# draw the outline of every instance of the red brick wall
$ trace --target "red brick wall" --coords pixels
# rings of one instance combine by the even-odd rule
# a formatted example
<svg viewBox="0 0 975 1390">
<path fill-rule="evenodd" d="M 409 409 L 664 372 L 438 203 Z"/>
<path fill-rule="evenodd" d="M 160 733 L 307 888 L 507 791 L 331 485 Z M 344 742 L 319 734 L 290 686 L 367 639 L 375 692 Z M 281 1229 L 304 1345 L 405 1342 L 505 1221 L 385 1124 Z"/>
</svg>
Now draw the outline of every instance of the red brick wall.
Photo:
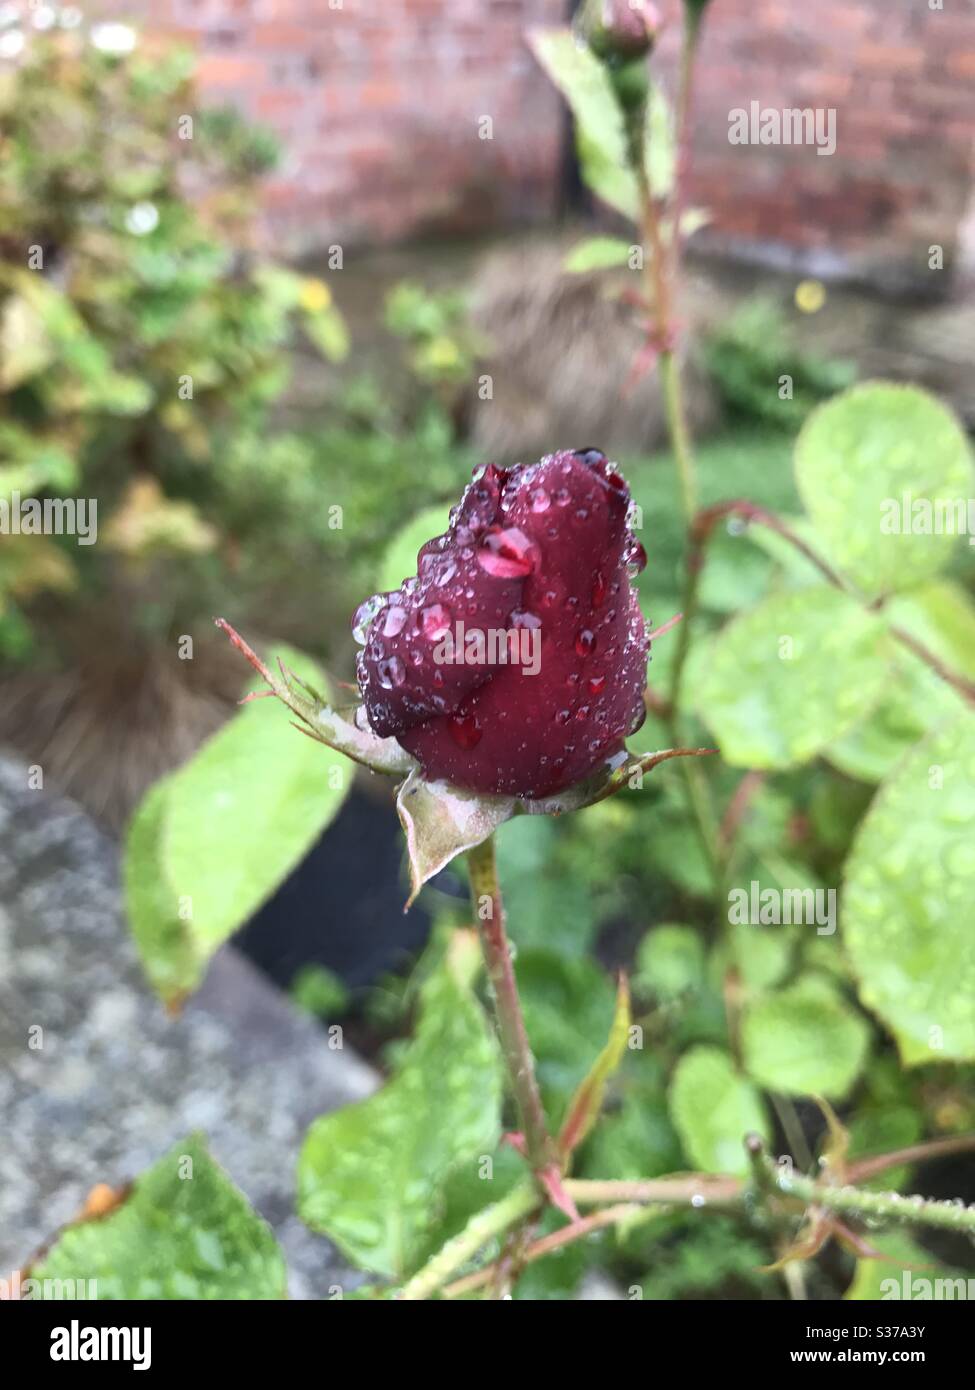
<svg viewBox="0 0 975 1390">
<path fill-rule="evenodd" d="M 559 102 L 523 44 L 527 26 L 561 22 L 567 0 L 106 0 L 102 8 L 148 16 L 153 29 L 181 31 L 201 49 L 204 92 L 233 101 L 275 128 L 286 150 L 286 164 L 267 189 L 268 210 L 277 236 L 292 251 L 346 241 L 398 239 L 431 230 L 544 218 L 557 204 L 564 122 Z M 713 0 L 705 25 L 694 119 L 693 199 L 713 210 L 712 240 L 868 260 L 919 258 L 933 241 L 950 248 L 972 184 L 975 126 L 975 0 L 943 0 L 943 10 L 931 9 L 928 0 Z M 728 112 L 754 100 L 771 107 L 835 107 L 838 149 L 827 158 L 808 147 L 730 145 Z M 673 72 L 679 0 L 658 0 L 669 20 L 658 54 L 665 76 Z M 478 119 L 493 118 L 493 140 L 478 139 Z"/>
<path fill-rule="evenodd" d="M 926 261 L 930 243 L 953 247 L 975 172 L 975 1 L 943 0 L 943 10 L 929 8 L 928 0 L 712 0 L 703 34 L 694 116 L 692 196 L 716 213 L 712 241 L 774 243 L 811 252 L 838 252 L 849 262 Z M 836 153 L 826 157 L 807 147 L 732 145 L 728 142 L 728 111 L 748 107 L 752 99 L 771 107 L 833 107 L 836 111 Z M 663 36 L 659 57 L 673 67 L 677 36 L 675 24 Z M 679 0 L 664 0 L 668 19 L 677 11 Z"/>
<path fill-rule="evenodd" d="M 194 41 L 202 55 L 202 91 L 212 99 L 232 101 L 276 130 L 286 153 L 283 167 L 267 186 L 267 205 L 275 232 L 291 252 L 343 242 L 400 239 L 434 228 L 458 230 L 549 216 L 556 205 L 563 123 L 559 102 L 523 44 L 522 34 L 530 25 L 559 23 L 565 0 L 236 0 L 132 0 L 110 6 L 116 14 L 143 15 L 154 31 L 175 31 Z M 493 119 L 493 139 L 479 138 L 479 117 Z"/>
</svg>

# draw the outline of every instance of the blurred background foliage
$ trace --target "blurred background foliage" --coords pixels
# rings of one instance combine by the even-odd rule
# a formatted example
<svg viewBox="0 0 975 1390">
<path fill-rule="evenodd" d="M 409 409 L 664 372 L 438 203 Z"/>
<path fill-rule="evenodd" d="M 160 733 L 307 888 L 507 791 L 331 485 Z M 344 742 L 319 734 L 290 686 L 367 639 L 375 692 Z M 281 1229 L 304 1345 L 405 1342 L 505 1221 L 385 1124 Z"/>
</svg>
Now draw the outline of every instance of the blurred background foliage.
<svg viewBox="0 0 975 1390">
<path fill-rule="evenodd" d="M 24 62 L 0 73 L 0 481 L 3 493 L 97 497 L 100 542 L 86 550 L 69 538 L 0 538 L 0 698 L 123 649 L 144 668 L 216 612 L 311 654 L 286 656 L 315 681 L 351 673 L 348 617 L 363 594 L 396 586 L 470 474 L 472 385 L 491 350 L 462 287 L 430 287 L 414 276 L 392 285 L 371 332 L 385 340 L 391 376 L 362 359 L 347 330 L 341 273 L 312 275 L 268 261 L 254 234 L 255 189 L 276 158 L 270 140 L 230 111 L 198 111 L 188 56 L 171 50 L 104 53 L 81 31 L 36 37 Z M 896 771 L 940 719 L 958 715 L 953 697 L 907 652 L 866 653 L 853 675 L 874 693 L 820 737 L 789 739 L 794 722 L 768 696 L 771 657 L 748 665 L 754 645 L 727 637 L 729 619 L 778 635 L 778 605 L 802 595 L 797 622 L 816 605 L 807 568 L 774 537 L 732 522 L 714 538 L 687 687 L 694 742 L 717 738 L 723 755 L 708 766 L 718 805 L 735 820 L 727 880 L 716 883 L 673 767 L 656 772 L 644 788 L 563 820 L 521 819 L 500 830 L 499 858 L 525 1009 L 547 1108 L 556 1123 L 605 1039 L 613 1012 L 613 972 L 629 969 L 645 1047 L 628 1054 L 609 1086 L 605 1116 L 581 1152 L 576 1174 L 635 1179 L 692 1168 L 742 1172 L 741 1132 L 755 1129 L 811 1167 L 825 1126 L 816 1095 L 836 1104 L 858 1155 L 975 1127 L 975 1046 L 962 1020 L 946 1052 L 924 1044 L 925 1026 L 941 1026 L 954 981 L 943 974 L 944 950 L 963 956 L 966 900 L 930 947 L 931 894 L 896 929 L 861 848 L 877 830 L 877 783 L 910 820 L 910 797 Z M 376 1275 L 408 1273 L 486 1200 L 467 1160 L 511 1121 L 471 990 L 446 961 L 458 929 L 470 925 L 462 869 L 455 864 L 422 897 L 433 928 L 422 954 L 365 986 L 341 979 L 317 942 L 277 972 L 299 1008 L 346 1026 L 350 1037 L 396 1081 L 375 1100 L 400 1167 L 378 1149 L 341 1174 L 334 1155 L 355 1153 L 352 1112 L 319 1121 L 301 1158 L 302 1214 Z M 215 946 L 250 917 L 342 808 L 350 783 L 327 786 L 328 758 L 293 735 L 279 712 L 258 704 L 238 713 L 185 769 L 162 768 L 100 804 L 118 824 L 161 770 L 129 833 L 129 906 L 153 982 L 177 994 L 193 988 Z M 849 421 L 817 445 L 815 414 L 802 436 L 817 458 L 792 471 L 796 433 L 817 405 L 852 383 L 855 365 L 798 347 L 784 300 L 759 295 L 702 339 L 700 356 L 721 417 L 697 451 L 702 504 L 743 495 L 842 546 L 842 529 L 812 512 Z M 781 1278 L 757 1271 L 780 1253 L 759 1225 L 692 1212 L 658 1215 L 620 1237 L 602 1234 L 528 1270 L 515 1297 L 568 1297 L 594 1269 L 649 1298 L 787 1296 Z M 662 624 L 679 609 L 685 534 L 671 459 L 666 450 L 623 457 L 650 561 L 638 584 L 647 620 Z M 729 926 L 724 898 L 729 883 L 782 888 L 838 888 L 854 842 L 861 846 L 857 885 L 877 934 L 824 936 L 807 926 Z M 975 679 L 974 551 L 959 546 L 897 596 L 898 617 L 950 663 Z M 831 1247 L 805 1270 L 810 1297 L 863 1296 L 867 1264 Z M 269 804 L 296 807 L 292 823 L 261 819 L 249 828 L 255 855 L 229 884 L 224 874 L 256 777 Z M 910 471 L 948 415 L 922 399 L 898 424 Z M 188 882 L 213 911 L 202 927 L 175 924 L 159 904 L 159 885 Z M 891 1002 L 888 948 L 907 974 L 943 971 L 924 999 Z M 895 1256 L 971 1268 L 965 1242 L 929 1237 Z M 851 512 L 872 505 L 870 470 L 884 463 L 874 443 L 866 463 L 850 454 Z M 384 1245 L 383 1201 L 411 1218 L 406 1266 Z M 438 1095 L 448 1046 L 468 1108 L 409 1102 Z M 672 633 L 655 644 L 649 685 L 662 691 L 675 647 Z M 293 365 L 331 383 L 310 404 L 288 386 Z M 521 1161 L 508 1149 L 496 1159 L 492 1200 L 518 1179 Z M 652 716 L 633 746 L 663 747 L 667 735 Z M 883 411 L 855 425 L 858 440 L 884 434 Z M 884 854 L 914 862 L 896 823 Z M 221 1176 L 206 1170 L 215 1192 L 244 1221 Z M 140 1200 L 151 1206 L 165 1180 L 147 1173 Z M 802 721 L 805 736 L 833 699 L 829 690 Z M 131 1215 L 122 1229 L 104 1223 L 113 1240 L 139 1240 Z M 278 1261 L 260 1234 L 262 1280 Z M 17 700 L 15 740 L 32 741 Z M 207 803 L 232 783 L 237 805 Z M 810 679 L 821 675 L 822 655 L 811 647 Z M 783 373 L 794 381 L 788 400 L 775 387 Z M 183 758 L 210 727 L 190 731 Z M 111 701 L 100 750 L 111 744 Z"/>
</svg>

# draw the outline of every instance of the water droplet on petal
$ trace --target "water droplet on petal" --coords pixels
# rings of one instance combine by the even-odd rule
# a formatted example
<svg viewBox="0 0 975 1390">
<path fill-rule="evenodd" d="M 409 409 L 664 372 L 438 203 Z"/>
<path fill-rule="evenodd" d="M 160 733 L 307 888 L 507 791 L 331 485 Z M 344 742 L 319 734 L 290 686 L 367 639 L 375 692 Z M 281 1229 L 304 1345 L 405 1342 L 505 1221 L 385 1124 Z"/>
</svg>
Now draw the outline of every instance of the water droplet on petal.
<svg viewBox="0 0 975 1390">
<path fill-rule="evenodd" d="M 444 605 L 437 603 L 422 609 L 420 613 L 420 627 L 424 637 L 431 641 L 436 641 L 450 630 L 451 616 L 450 612 Z"/>
<path fill-rule="evenodd" d="M 404 683 L 406 674 L 404 663 L 396 654 L 379 662 L 377 666 L 377 675 L 380 685 L 385 689 L 391 689 L 399 687 Z"/>
<path fill-rule="evenodd" d="M 531 612 L 526 610 L 514 610 L 510 616 L 510 621 L 513 628 L 520 629 L 536 629 L 541 627 L 541 620 L 538 616 Z"/>
<path fill-rule="evenodd" d="M 562 488 L 557 490 L 554 496 L 555 503 L 560 507 L 568 506 L 572 500 L 570 491 L 566 488 Z"/>
<path fill-rule="evenodd" d="M 548 492 L 544 488 L 540 487 L 533 490 L 530 494 L 530 502 L 531 510 L 536 513 L 542 513 L 548 510 L 550 505 L 550 500 Z"/>
<path fill-rule="evenodd" d="M 384 602 L 383 595 L 374 595 L 361 603 L 354 614 L 352 625 L 352 631 L 355 641 L 361 645 L 365 645 L 368 631 L 374 619 L 382 607 Z"/>
<path fill-rule="evenodd" d="M 581 629 L 577 634 L 575 640 L 575 649 L 577 654 L 581 657 L 585 657 L 591 654 L 596 646 L 596 639 L 594 633 L 588 629 Z"/>
<path fill-rule="evenodd" d="M 383 629 L 383 635 L 388 638 L 396 637 L 402 630 L 406 623 L 408 614 L 406 609 L 398 605 L 392 605 L 387 609 Z"/>
<path fill-rule="evenodd" d="M 587 682 L 590 692 L 594 695 L 598 695 L 603 689 L 606 683 L 606 679 L 605 675 L 591 676 Z"/>
<path fill-rule="evenodd" d="M 523 578 L 533 571 L 535 554 L 531 541 L 517 528 L 502 528 L 495 526 L 486 531 L 477 552 L 478 563 L 491 577 L 506 578 Z"/>
<path fill-rule="evenodd" d="M 643 571 L 647 563 L 647 555 L 642 543 L 634 539 L 628 549 L 626 556 L 628 574 L 633 578 Z"/>
</svg>

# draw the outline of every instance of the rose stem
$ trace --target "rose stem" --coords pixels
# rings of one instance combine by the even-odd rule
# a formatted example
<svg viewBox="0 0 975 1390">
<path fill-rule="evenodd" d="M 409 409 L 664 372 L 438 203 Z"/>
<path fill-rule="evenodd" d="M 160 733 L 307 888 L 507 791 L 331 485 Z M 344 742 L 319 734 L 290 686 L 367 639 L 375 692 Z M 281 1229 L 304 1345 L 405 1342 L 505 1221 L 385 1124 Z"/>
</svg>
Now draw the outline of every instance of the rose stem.
<svg viewBox="0 0 975 1390">
<path fill-rule="evenodd" d="M 640 225 L 648 253 L 645 257 L 646 296 L 654 314 L 661 390 L 680 491 L 682 510 L 688 532 L 698 509 L 698 486 L 678 355 L 676 351 L 677 329 L 672 302 L 679 291 L 681 218 L 688 165 L 692 74 L 700 26 L 686 11 L 677 100 L 677 148 L 669 243 L 665 242 L 658 210 L 649 182 L 644 157 L 645 102 L 624 120 L 627 128 L 629 161 L 640 193 Z M 681 766 L 690 811 L 717 888 L 721 886 L 722 871 L 717 818 L 707 778 L 699 767 Z M 665 724 L 675 747 L 681 742 L 677 701 L 670 697 Z M 694 599 L 696 586 L 689 572 L 685 580 L 685 598 Z M 678 649 L 686 652 L 690 635 L 689 630 L 679 632 Z"/>
<path fill-rule="evenodd" d="M 493 835 L 467 852 L 472 906 L 479 931 L 489 980 L 492 988 L 501 1044 L 525 1138 L 528 1158 L 534 1173 L 539 1173 L 554 1161 L 554 1149 L 548 1132 L 517 988 L 505 923 L 503 903 L 497 873 Z"/>
</svg>

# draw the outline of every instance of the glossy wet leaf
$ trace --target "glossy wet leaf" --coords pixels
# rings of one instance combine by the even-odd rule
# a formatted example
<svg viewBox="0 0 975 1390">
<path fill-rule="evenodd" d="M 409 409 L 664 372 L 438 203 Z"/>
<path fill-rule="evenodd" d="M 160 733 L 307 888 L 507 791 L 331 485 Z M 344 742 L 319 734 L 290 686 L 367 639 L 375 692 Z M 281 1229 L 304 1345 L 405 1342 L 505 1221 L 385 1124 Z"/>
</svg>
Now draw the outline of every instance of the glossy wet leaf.
<svg viewBox="0 0 975 1390">
<path fill-rule="evenodd" d="M 98 1300 L 271 1300 L 285 1298 L 287 1277 L 284 1259 L 271 1229 L 209 1154 L 201 1137 L 193 1136 L 178 1144 L 138 1179 L 122 1203 L 104 1217 L 69 1226 L 30 1274 L 37 1279 L 96 1281 Z"/>
<path fill-rule="evenodd" d="M 960 504 L 963 510 L 973 493 L 971 452 L 962 427 L 948 408 L 919 387 L 874 382 L 855 387 L 821 405 L 808 419 L 796 443 L 795 474 L 804 504 L 836 565 L 861 591 L 872 596 L 911 588 L 942 571 L 951 558 L 956 535 L 920 533 L 924 518 L 918 516 L 907 533 L 903 532 L 902 499 L 931 504 Z"/>
<path fill-rule="evenodd" d="M 126 902 L 133 933 L 150 980 L 165 1001 L 175 1003 L 198 986 L 213 952 L 255 912 L 304 856 L 339 809 L 351 784 L 351 766 L 341 754 L 301 738 L 274 701 L 261 700 L 245 705 L 183 768 L 154 785 L 137 811 L 128 833 L 124 866 Z M 314 668 L 299 654 L 283 654 L 314 680 Z"/>
<path fill-rule="evenodd" d="M 839 590 L 823 585 L 775 595 L 726 625 L 700 663 L 701 678 L 696 691 L 697 710 L 717 737 L 724 760 L 736 766 L 764 769 L 785 768 L 805 762 L 867 715 L 879 700 L 888 679 L 887 639 L 881 620 Z"/>
<path fill-rule="evenodd" d="M 748 1168 L 743 1139 L 752 1131 L 768 1139 L 770 1130 L 762 1099 L 753 1084 L 738 1072 L 731 1057 L 719 1047 L 699 1046 L 685 1053 L 675 1068 L 669 1091 L 670 1113 L 691 1164 L 698 1170 L 736 1175 L 746 1173 Z"/>
<path fill-rule="evenodd" d="M 975 714 L 968 711 L 917 745 L 899 765 L 878 792 L 860 828 L 846 865 L 841 905 L 841 930 L 864 1004 L 893 1030 L 904 1062 L 975 1059 L 975 936 L 972 931 L 971 905 L 975 898 Z"/>
<path fill-rule="evenodd" d="M 397 1068 L 382 1090 L 368 1099 L 318 1119 L 309 1130 L 298 1161 L 299 1212 L 308 1225 L 331 1238 L 358 1266 L 393 1279 L 411 1273 L 437 1224 L 446 1180 L 465 1163 L 476 1169 L 481 1157 L 492 1154 L 500 1133 L 501 1065 L 496 1042 L 471 987 L 480 963 L 480 947 L 473 933 L 456 933 L 442 967 L 423 985 L 416 1035 L 401 1054 Z M 495 1199 L 490 1183 L 484 1181 L 484 1204 Z"/>
<path fill-rule="evenodd" d="M 745 1007 L 741 1031 L 744 1066 L 752 1078 L 770 1090 L 791 1095 L 821 1095 L 842 1100 L 847 1095 L 866 1062 L 870 1033 L 869 1025 L 826 979 L 810 975 L 779 991 L 761 996 Z"/>
<path fill-rule="evenodd" d="M 883 780 L 907 751 L 931 729 L 957 716 L 967 706 L 963 696 L 902 643 L 894 642 L 889 649 L 894 669 L 881 701 L 868 717 L 825 750 L 828 760 L 846 774 L 874 784 Z M 895 598 L 885 607 L 884 616 L 889 623 L 911 633 L 950 669 L 966 679 L 975 680 L 975 607 L 961 586 L 942 579 Z"/>
</svg>

